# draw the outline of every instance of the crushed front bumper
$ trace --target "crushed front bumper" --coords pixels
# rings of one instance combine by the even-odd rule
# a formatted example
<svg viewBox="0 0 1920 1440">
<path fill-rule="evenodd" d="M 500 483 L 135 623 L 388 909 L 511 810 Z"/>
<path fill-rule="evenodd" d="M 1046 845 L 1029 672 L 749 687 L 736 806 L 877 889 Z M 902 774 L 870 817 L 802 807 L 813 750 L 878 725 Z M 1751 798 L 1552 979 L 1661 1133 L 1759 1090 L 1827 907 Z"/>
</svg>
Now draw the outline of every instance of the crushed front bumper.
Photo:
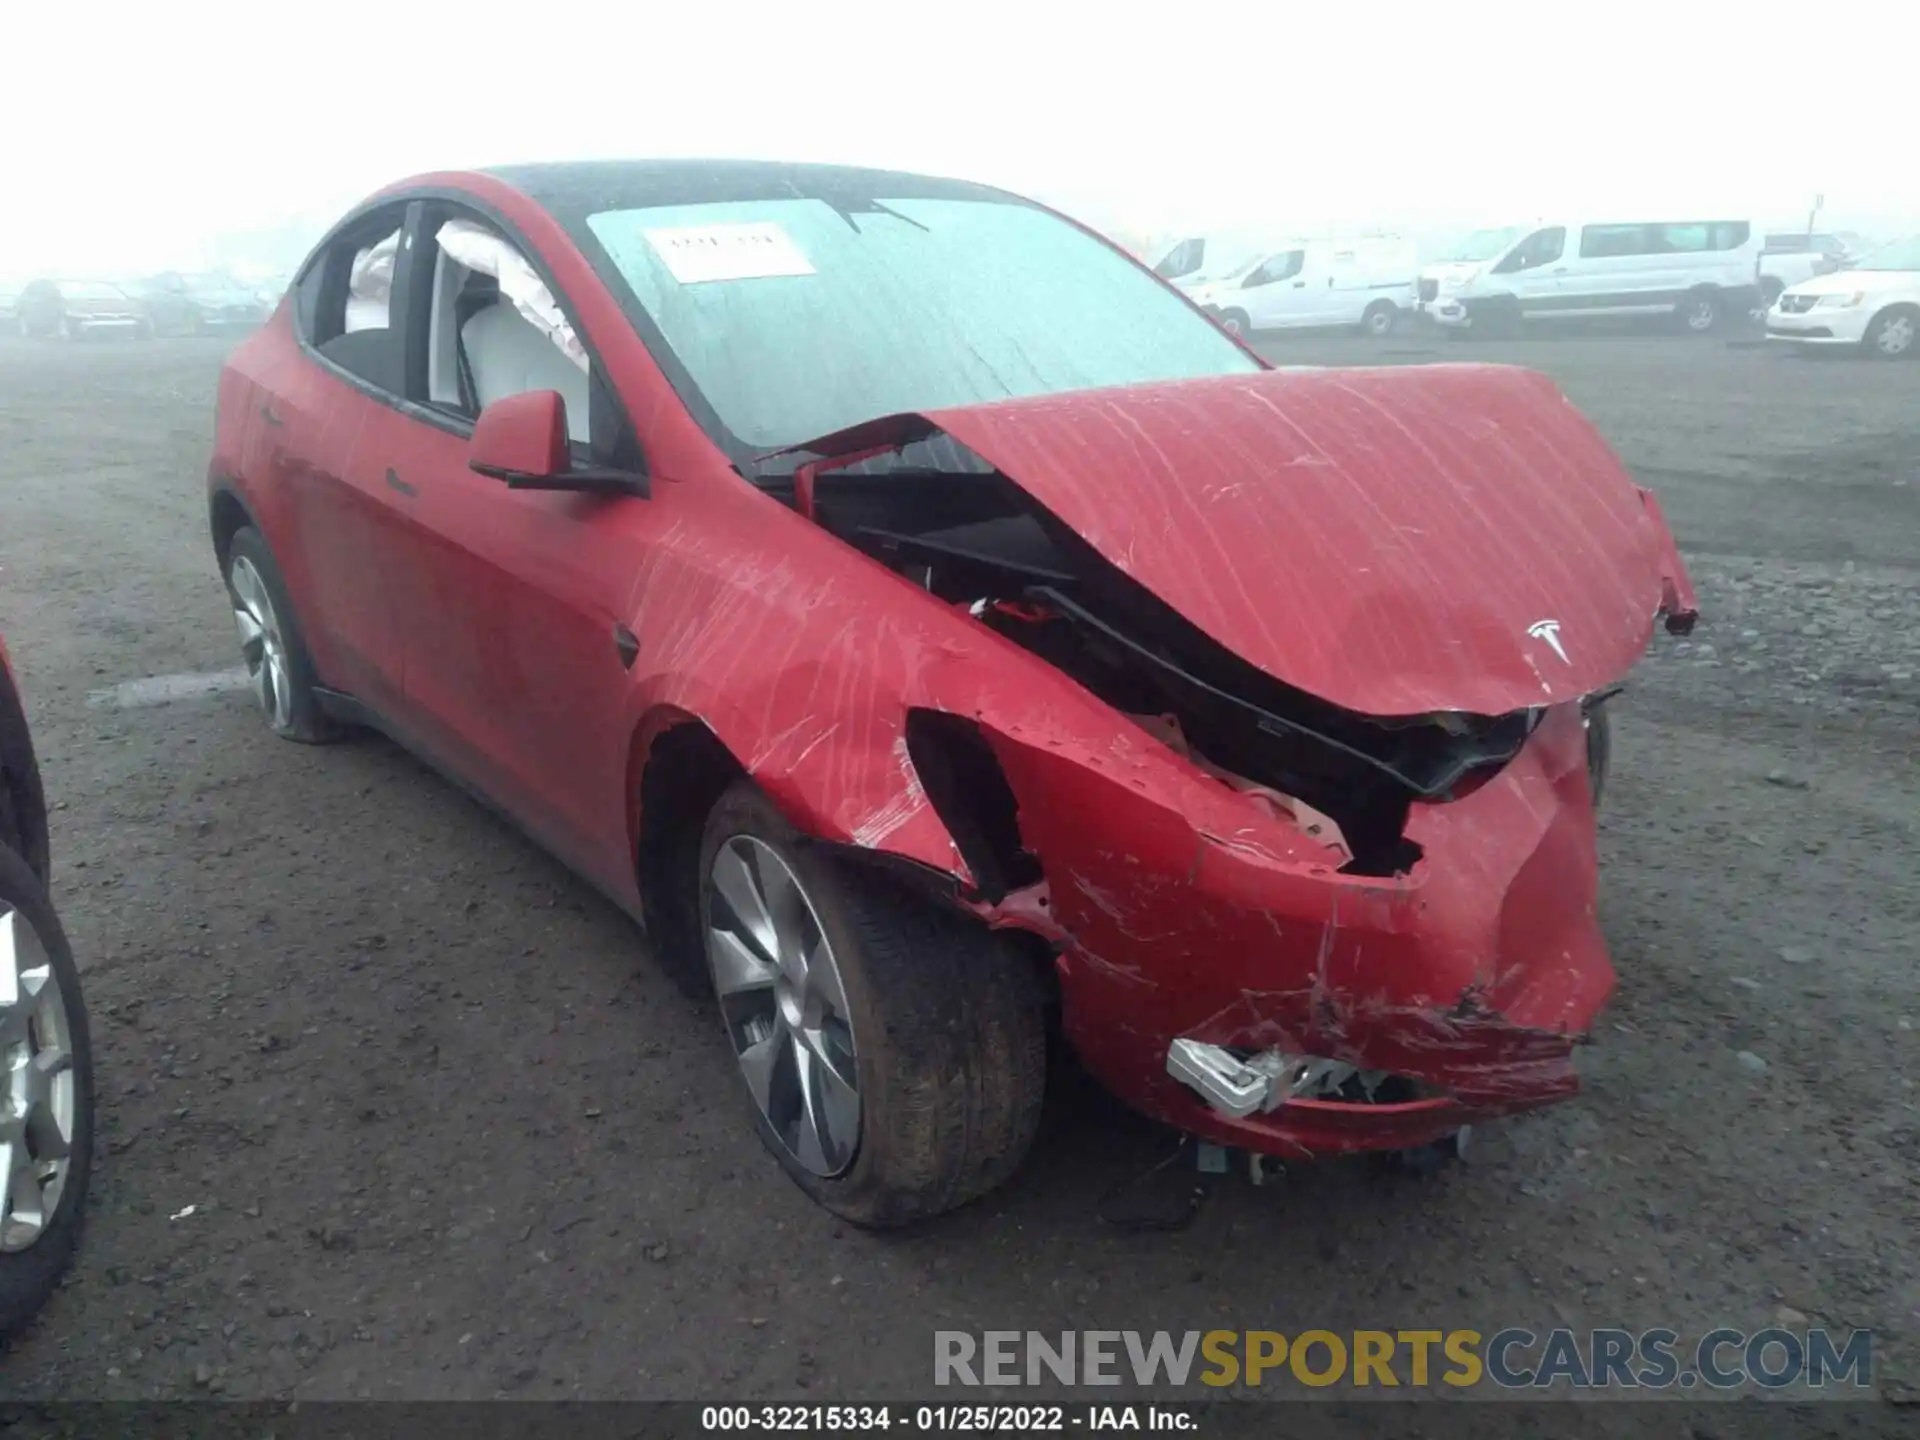
<svg viewBox="0 0 1920 1440">
<path fill-rule="evenodd" d="M 1615 980 L 1596 917 L 1597 863 L 1583 724 L 1577 704 L 1550 711 L 1520 754 L 1473 791 L 1445 804 L 1415 804 L 1404 832 L 1423 852 L 1408 874 L 1380 878 L 1339 873 L 1337 860 L 1271 832 L 1206 833 L 1142 788 L 1002 736 L 994 744 L 1021 803 L 1021 823 L 1048 876 L 1043 895 L 1024 897 L 1018 907 L 1054 926 L 1065 1030 L 1085 1066 L 1122 1099 L 1165 1122 L 1222 1144 L 1281 1155 L 1415 1147 L 1478 1119 L 1551 1104 L 1577 1089 L 1572 1055 Z M 1248 1057 L 1270 1050 L 1329 1059 L 1410 1081 L 1393 1103 L 1303 1098 L 1236 1116 L 1168 1072 L 1169 1049 L 1184 1038 Z"/>
</svg>

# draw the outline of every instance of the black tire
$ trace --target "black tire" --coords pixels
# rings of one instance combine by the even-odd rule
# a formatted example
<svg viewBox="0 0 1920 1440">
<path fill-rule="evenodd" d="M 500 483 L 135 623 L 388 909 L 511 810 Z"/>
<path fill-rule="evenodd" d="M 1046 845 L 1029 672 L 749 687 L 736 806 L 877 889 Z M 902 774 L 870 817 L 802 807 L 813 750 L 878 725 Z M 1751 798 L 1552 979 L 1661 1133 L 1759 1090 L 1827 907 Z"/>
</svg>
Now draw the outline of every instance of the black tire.
<svg viewBox="0 0 1920 1440">
<path fill-rule="evenodd" d="M 795 831 L 751 779 L 729 787 L 707 818 L 701 850 L 699 910 L 703 939 L 713 893 L 713 861 L 724 844 L 745 835 L 771 848 L 798 878 L 832 950 L 851 1018 L 862 1114 L 856 1151 L 842 1172 L 825 1178 L 802 1165 L 749 1097 L 760 1137 L 798 1186 L 824 1207 L 863 1228 L 894 1228 L 950 1211 L 1000 1185 L 1018 1169 L 1037 1131 L 1044 1095 L 1047 1052 L 1043 996 L 1031 959 L 968 918 L 939 907 L 879 868 L 842 857 Z"/>
<path fill-rule="evenodd" d="M 1381 339 L 1389 338 L 1399 326 L 1400 308 L 1390 301 L 1380 300 L 1369 305 L 1364 313 L 1361 327 L 1363 333 L 1370 338 Z"/>
<path fill-rule="evenodd" d="M 1249 341 L 1252 337 L 1250 316 L 1243 310 L 1236 308 L 1224 310 L 1220 317 L 1222 327 L 1242 341 Z"/>
<path fill-rule="evenodd" d="M 1883 310 L 1872 319 L 1863 337 L 1862 349 L 1867 354 L 1879 359 L 1913 359 L 1920 355 L 1920 308 L 1908 305 L 1895 305 Z"/>
<path fill-rule="evenodd" d="M 1510 298 L 1485 302 L 1470 314 L 1469 333 L 1472 337 L 1498 340 L 1518 338 L 1522 330 L 1522 310 L 1519 300 Z"/>
<path fill-rule="evenodd" d="M 343 729 L 324 713 L 315 694 L 319 681 L 279 569 L 267 544 L 258 531 L 247 525 L 236 532 L 229 544 L 224 578 L 232 605 L 238 610 L 240 602 L 234 579 L 236 563 L 244 560 L 261 579 L 279 625 L 286 653 L 287 689 L 287 722 L 282 725 L 268 712 L 269 728 L 282 737 L 299 743 L 318 744 L 330 742 L 340 737 Z"/>
<path fill-rule="evenodd" d="M 1779 278 L 1770 276 L 1760 279 L 1760 297 L 1762 310 L 1772 310 L 1786 286 Z"/>
<path fill-rule="evenodd" d="M 1706 287 L 1687 292 L 1675 309 L 1675 322 L 1683 332 L 1692 335 L 1706 335 L 1719 331 L 1725 318 L 1726 304 L 1718 292 Z"/>
<path fill-rule="evenodd" d="M 1610 764 L 1610 724 L 1606 708 L 1602 705 L 1585 714 L 1587 742 L 1587 764 L 1591 798 L 1595 813 L 1599 811 L 1605 791 Z"/>
<path fill-rule="evenodd" d="M 16 923 L 23 918 L 39 938 L 64 1001 L 73 1063 L 74 1117 L 67 1172 L 59 1201 L 43 1231 L 21 1250 L 0 1250 L 0 1339 L 20 1329 L 41 1310 L 66 1271 L 79 1244 L 91 1174 L 94 1127 L 94 1093 L 90 1035 L 77 972 L 67 939 L 43 887 L 20 855 L 0 847 L 0 913 Z"/>
</svg>

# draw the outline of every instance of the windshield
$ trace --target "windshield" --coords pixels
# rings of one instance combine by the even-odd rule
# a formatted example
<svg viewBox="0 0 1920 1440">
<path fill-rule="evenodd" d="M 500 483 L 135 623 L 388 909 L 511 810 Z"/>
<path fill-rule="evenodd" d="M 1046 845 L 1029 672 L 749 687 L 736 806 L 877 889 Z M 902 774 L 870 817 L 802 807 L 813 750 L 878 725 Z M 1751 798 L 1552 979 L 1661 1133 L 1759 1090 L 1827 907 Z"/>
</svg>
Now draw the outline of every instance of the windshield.
<svg viewBox="0 0 1920 1440">
<path fill-rule="evenodd" d="M 1045 210 L 1009 200 L 882 197 L 840 210 L 818 198 L 760 199 L 597 212 L 586 221 L 638 305 L 637 321 L 656 331 L 737 451 L 787 447 L 884 415 L 1065 391 L 1258 370 L 1256 361 L 1128 258 Z"/>
<path fill-rule="evenodd" d="M 72 299 L 88 299 L 117 300 L 127 298 L 118 287 L 101 282 L 83 281 L 59 281 L 56 287 L 64 297 Z"/>
<path fill-rule="evenodd" d="M 1494 259 L 1510 247 L 1524 232 L 1521 227 L 1506 227 L 1474 231 L 1446 247 L 1444 253 L 1438 257 L 1438 263 L 1476 263 Z"/>
<path fill-rule="evenodd" d="M 1865 255 L 1855 268 L 1870 271 L 1920 271 L 1920 236 L 1913 236 L 1884 246 Z"/>
</svg>

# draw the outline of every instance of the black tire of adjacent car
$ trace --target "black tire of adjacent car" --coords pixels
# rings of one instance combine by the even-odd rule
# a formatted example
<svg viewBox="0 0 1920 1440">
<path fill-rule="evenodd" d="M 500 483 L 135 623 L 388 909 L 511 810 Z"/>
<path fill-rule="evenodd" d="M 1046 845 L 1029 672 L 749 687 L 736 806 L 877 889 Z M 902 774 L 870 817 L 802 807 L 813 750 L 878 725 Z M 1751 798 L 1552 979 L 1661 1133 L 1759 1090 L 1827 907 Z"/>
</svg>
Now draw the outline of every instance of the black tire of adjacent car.
<svg viewBox="0 0 1920 1440">
<path fill-rule="evenodd" d="M 1381 300 L 1368 305 L 1363 317 L 1362 326 L 1363 333 L 1372 338 L 1386 338 L 1391 336 L 1398 325 L 1400 312 L 1398 307 L 1391 301 Z"/>
<path fill-rule="evenodd" d="M 1252 335 L 1250 316 L 1243 310 L 1234 307 L 1223 312 L 1221 316 L 1221 323 L 1229 332 L 1244 341 L 1250 340 Z"/>
<path fill-rule="evenodd" d="M 1587 764 L 1593 808 L 1597 814 L 1601 805 L 1610 766 L 1610 725 L 1604 704 L 1589 712 L 1586 717 L 1587 731 Z"/>
<path fill-rule="evenodd" d="M 799 1186 L 821 1205 L 855 1224 L 876 1229 L 902 1226 L 954 1209 L 1001 1185 L 1020 1166 L 1037 1130 L 1044 1098 L 1047 1051 L 1043 996 L 1031 959 L 973 920 L 940 907 L 880 868 L 847 859 L 795 831 L 752 780 L 739 780 L 720 798 L 707 820 L 701 849 L 699 915 L 706 924 L 713 858 L 727 839 L 746 834 L 775 849 L 805 887 L 834 955 L 853 1020 L 863 1123 L 855 1160 L 841 1174 L 823 1179 L 796 1161 L 748 1097 L 763 1142 Z"/>
<path fill-rule="evenodd" d="M 1784 283 L 1776 277 L 1764 277 L 1760 283 L 1761 306 L 1763 310 L 1771 310 L 1785 289 Z"/>
<path fill-rule="evenodd" d="M 66 1003 L 74 1059 L 75 1110 L 73 1144 L 64 1191 L 50 1225 L 24 1250 L 0 1253 L 0 1339 L 14 1332 L 37 1314 L 60 1281 L 79 1243 L 90 1180 L 94 1131 L 94 1093 L 90 1035 L 77 971 L 67 939 L 47 895 L 24 859 L 9 849 L 0 848 L 0 900 L 26 918 L 42 940 Z"/>
<path fill-rule="evenodd" d="M 339 738 L 343 729 L 322 710 L 314 690 L 319 682 L 282 575 L 268 545 L 257 530 L 247 525 L 236 532 L 228 546 L 225 580 L 231 604 L 237 604 L 230 575 L 235 560 L 244 557 L 250 561 L 265 585 L 286 644 L 290 679 L 291 725 L 283 737 L 303 744 L 325 744 Z"/>
<path fill-rule="evenodd" d="M 1920 308 L 1906 305 L 1894 305 L 1877 314 L 1870 323 L 1863 337 L 1862 347 L 1867 354 L 1884 359 L 1912 359 L 1920 356 Z M 1893 349 L 1887 349 L 1889 328 L 1905 320 L 1907 341 Z"/>
</svg>

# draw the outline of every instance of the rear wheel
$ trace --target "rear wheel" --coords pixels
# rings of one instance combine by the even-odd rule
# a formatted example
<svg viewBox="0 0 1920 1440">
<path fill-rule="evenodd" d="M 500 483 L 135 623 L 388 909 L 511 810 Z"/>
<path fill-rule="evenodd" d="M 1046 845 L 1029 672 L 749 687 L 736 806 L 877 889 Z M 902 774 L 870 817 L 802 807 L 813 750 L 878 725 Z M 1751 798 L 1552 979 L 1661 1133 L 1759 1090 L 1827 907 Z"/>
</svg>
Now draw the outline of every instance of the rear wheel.
<svg viewBox="0 0 1920 1440">
<path fill-rule="evenodd" d="M 281 737 L 304 743 L 322 743 L 337 737 L 338 728 L 324 713 L 315 694 L 316 675 L 286 592 L 284 580 L 263 537 L 252 527 L 242 527 L 229 544 L 226 582 L 251 688 L 271 729 Z"/>
<path fill-rule="evenodd" d="M 1869 354 L 1886 359 L 1911 358 L 1920 352 L 1920 310 L 1913 307 L 1893 307 L 1879 313 L 1869 325 L 1863 340 L 1863 347 Z"/>
<path fill-rule="evenodd" d="M 1400 310 L 1393 302 L 1382 300 L 1369 305 L 1363 317 L 1362 327 L 1365 334 L 1373 338 L 1385 338 L 1391 336 L 1398 324 Z"/>
<path fill-rule="evenodd" d="M 1760 283 L 1761 309 L 1766 310 L 1772 309 L 1785 289 L 1784 283 L 1776 277 L 1763 277 Z"/>
<path fill-rule="evenodd" d="M 754 1106 L 759 1137 L 797 1184 L 823 1206 L 864 1227 L 896 1227 L 952 1209 L 1001 1184 L 1017 1168 L 1036 1132 L 1043 1096 L 1046 1053 L 1043 1002 L 1031 961 L 982 926 L 937 907 L 885 873 L 835 855 L 792 829 L 757 785 L 742 779 L 724 794 L 707 820 L 702 846 L 700 906 L 707 958 L 726 1033 Z"/>
<path fill-rule="evenodd" d="M 1683 298 L 1676 310 L 1677 320 L 1683 330 L 1692 335 L 1705 335 L 1717 329 L 1722 320 L 1723 304 L 1718 294 L 1710 290 L 1703 289 L 1690 292 Z"/>
<path fill-rule="evenodd" d="M 41 884 L 20 855 L 0 847 L 0 1338 L 21 1327 L 41 1309 L 64 1273 L 78 1244 L 92 1164 L 93 1092 L 90 1037 L 76 969 L 67 940 Z"/>
</svg>

